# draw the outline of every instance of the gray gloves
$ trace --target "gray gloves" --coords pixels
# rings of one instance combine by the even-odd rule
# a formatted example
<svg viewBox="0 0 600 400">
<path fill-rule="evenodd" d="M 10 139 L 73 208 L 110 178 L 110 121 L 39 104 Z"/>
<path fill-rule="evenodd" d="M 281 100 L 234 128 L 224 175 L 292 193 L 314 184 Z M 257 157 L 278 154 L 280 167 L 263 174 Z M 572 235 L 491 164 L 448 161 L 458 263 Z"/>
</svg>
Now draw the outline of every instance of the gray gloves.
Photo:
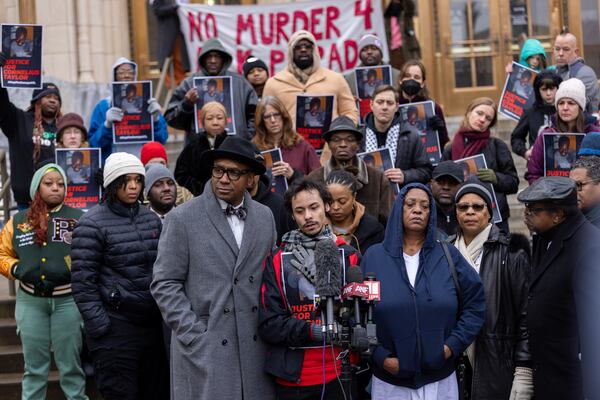
<svg viewBox="0 0 600 400">
<path fill-rule="evenodd" d="M 511 391 L 509 400 L 528 400 L 532 399 L 534 393 L 533 378 L 532 368 L 520 367 L 516 367 Z"/>
<path fill-rule="evenodd" d="M 111 107 L 106 113 L 106 117 L 105 119 L 104 126 L 109 129 L 112 128 L 113 124 L 116 122 L 120 122 L 123 118 L 124 114 L 122 110 L 120 108 L 116 107 Z"/>
<path fill-rule="evenodd" d="M 153 120 L 154 122 L 158 121 L 159 117 L 161 113 L 161 109 L 160 105 L 156 99 L 151 97 L 148 101 L 148 112 L 153 116 Z"/>
</svg>

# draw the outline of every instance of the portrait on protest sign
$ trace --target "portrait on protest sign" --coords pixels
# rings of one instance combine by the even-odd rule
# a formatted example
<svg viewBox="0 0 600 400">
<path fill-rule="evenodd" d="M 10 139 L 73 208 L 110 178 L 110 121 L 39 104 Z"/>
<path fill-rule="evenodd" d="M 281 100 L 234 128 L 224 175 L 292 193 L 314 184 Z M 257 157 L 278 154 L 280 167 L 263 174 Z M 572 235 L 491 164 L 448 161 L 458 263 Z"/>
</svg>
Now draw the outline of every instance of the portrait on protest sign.
<svg viewBox="0 0 600 400">
<path fill-rule="evenodd" d="M 334 95 L 298 95 L 296 99 L 296 131 L 317 150 L 323 149 L 324 144 L 324 140 L 321 136 L 329 129 L 332 119 L 333 111 Z"/>
<path fill-rule="evenodd" d="M 364 123 L 364 119 L 367 114 L 372 111 L 370 105 L 371 99 L 376 88 L 381 85 L 390 85 L 392 81 L 391 67 L 388 65 L 381 66 L 359 67 L 355 68 L 355 76 L 359 109 L 360 118 Z"/>
<path fill-rule="evenodd" d="M 121 109 L 124 114 L 123 119 L 113 125 L 113 142 L 116 144 L 129 143 L 142 143 L 154 140 L 152 117 L 148 110 L 148 101 L 152 96 L 152 81 L 141 81 L 139 82 L 115 82 L 112 84 L 113 92 L 113 105 Z"/>
<path fill-rule="evenodd" d="M 417 130 L 425 148 L 429 161 L 435 166 L 441 161 L 441 147 L 438 132 L 429 125 L 429 118 L 435 116 L 435 108 L 433 101 L 426 101 L 401 105 L 400 104 L 399 109 L 401 121 L 411 125 Z"/>
<path fill-rule="evenodd" d="M 15 88 L 25 88 L 36 89 L 42 87 L 42 80 L 41 76 L 42 66 L 42 35 L 43 27 L 39 25 L 2 24 L 2 52 L 6 58 L 6 62 L 2 70 L 1 83 L 4 88 L 14 87 Z"/>
<path fill-rule="evenodd" d="M 514 120 L 518 121 L 526 110 L 529 109 L 535 100 L 535 92 L 533 86 L 533 82 L 538 73 L 533 70 L 523 66 L 513 61 L 512 68 L 512 72 L 507 77 L 500 101 L 499 112 Z"/>
<path fill-rule="evenodd" d="M 228 135 L 235 135 L 235 114 L 233 108 L 233 97 L 231 77 L 227 76 L 211 76 L 207 77 L 194 77 L 194 85 L 198 92 L 198 99 L 195 105 L 195 118 L 196 132 L 201 132 L 203 128 L 200 116 L 200 112 L 204 104 L 211 102 L 217 102 L 223 105 L 227 113 L 227 123 L 225 129 Z"/>
<path fill-rule="evenodd" d="M 387 148 L 383 148 L 368 152 L 359 153 L 358 156 L 360 158 L 369 166 L 376 168 L 383 172 L 389 169 L 394 168 L 394 163 L 392 159 L 390 150 Z M 393 191 L 396 196 L 399 192 L 399 185 L 394 182 L 390 182 L 391 187 Z"/>
<path fill-rule="evenodd" d="M 67 193 L 65 199 L 65 204 L 78 209 L 87 210 L 99 202 L 101 194 L 101 186 L 96 177 L 101 165 L 101 150 L 97 148 L 60 149 L 56 148 L 55 153 L 56 163 L 62 167 L 66 174 L 67 178 Z"/>
<path fill-rule="evenodd" d="M 283 175 L 275 176 L 275 178 L 272 174 L 272 170 L 273 166 L 276 162 L 282 161 L 282 154 L 280 148 L 275 148 L 261 152 L 265 160 L 265 165 L 267 169 L 266 173 L 271 180 L 271 191 L 279 194 L 283 196 L 288 187 L 287 179 Z"/>
<path fill-rule="evenodd" d="M 466 182 L 470 177 L 476 177 L 477 171 L 483 169 L 487 169 L 487 163 L 484 154 L 479 154 L 477 155 L 453 161 L 460 165 L 463 171 L 463 176 Z M 503 221 L 498 206 L 497 197 L 493 185 L 483 181 L 482 183 L 492 195 L 492 208 L 493 212 L 492 219 L 493 223 L 498 223 Z"/>
<path fill-rule="evenodd" d="M 573 163 L 575 160 L 580 146 L 585 134 L 581 133 L 543 133 L 544 163 L 544 176 L 563 176 L 568 177 Z"/>
</svg>

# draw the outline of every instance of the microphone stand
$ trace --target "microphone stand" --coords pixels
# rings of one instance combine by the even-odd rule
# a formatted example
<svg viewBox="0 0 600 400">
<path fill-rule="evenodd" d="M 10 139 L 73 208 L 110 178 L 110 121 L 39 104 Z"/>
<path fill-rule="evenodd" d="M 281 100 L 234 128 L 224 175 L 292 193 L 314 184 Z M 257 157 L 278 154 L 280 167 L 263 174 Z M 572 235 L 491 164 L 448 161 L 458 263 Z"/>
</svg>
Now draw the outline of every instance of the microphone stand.
<svg viewBox="0 0 600 400">
<path fill-rule="evenodd" d="M 339 357 L 341 360 L 341 367 L 340 380 L 342 384 L 342 388 L 345 395 L 345 399 L 350 400 L 352 399 L 352 368 L 350 360 L 351 339 L 350 316 L 350 310 L 344 309 L 341 314 L 341 329 L 340 342 L 341 350 Z"/>
</svg>

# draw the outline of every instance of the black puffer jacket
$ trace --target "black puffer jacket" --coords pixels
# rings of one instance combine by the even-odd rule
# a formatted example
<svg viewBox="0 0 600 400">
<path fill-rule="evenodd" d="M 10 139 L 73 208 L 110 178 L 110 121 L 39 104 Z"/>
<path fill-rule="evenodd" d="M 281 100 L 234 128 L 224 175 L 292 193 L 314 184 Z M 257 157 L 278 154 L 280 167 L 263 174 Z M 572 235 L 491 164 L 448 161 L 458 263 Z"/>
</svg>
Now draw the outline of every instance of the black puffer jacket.
<svg viewBox="0 0 600 400">
<path fill-rule="evenodd" d="M 473 373 L 471 396 L 472 400 L 483 399 L 509 399 L 515 366 L 531 367 L 531 357 L 529 353 L 527 322 L 527 300 L 530 271 L 530 246 L 527 238 L 521 235 L 506 236 L 498 227 L 492 226 L 488 240 L 484 243 L 482 259 L 479 274 L 483 283 L 486 302 L 486 318 L 485 323 L 475 342 L 475 366 Z"/>
<path fill-rule="evenodd" d="M 149 209 L 138 204 L 128 207 L 121 203 L 109 204 L 105 202 L 94 207 L 80 218 L 74 230 L 71 249 L 72 265 L 72 285 L 73 295 L 84 321 L 85 333 L 93 338 L 98 338 L 108 332 L 113 318 L 125 320 L 133 324 L 144 326 L 150 326 L 161 320 L 160 312 L 149 290 L 162 225 L 158 217 Z"/>
</svg>

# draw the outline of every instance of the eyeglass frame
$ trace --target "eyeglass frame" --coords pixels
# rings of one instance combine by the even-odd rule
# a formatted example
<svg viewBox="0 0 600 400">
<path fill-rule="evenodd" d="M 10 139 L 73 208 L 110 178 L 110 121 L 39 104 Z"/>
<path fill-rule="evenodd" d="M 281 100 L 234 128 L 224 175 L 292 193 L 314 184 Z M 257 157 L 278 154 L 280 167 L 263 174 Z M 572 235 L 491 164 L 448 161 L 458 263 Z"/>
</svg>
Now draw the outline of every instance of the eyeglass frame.
<svg viewBox="0 0 600 400">
<path fill-rule="evenodd" d="M 271 121 L 281 119 L 282 117 L 282 113 L 278 112 L 274 112 L 270 114 L 263 114 L 262 118 L 265 120 Z"/>
<path fill-rule="evenodd" d="M 244 175 L 253 171 L 250 169 L 241 170 L 237 169 L 232 169 L 224 168 L 220 166 L 213 166 L 211 169 L 211 176 L 216 179 L 220 179 L 226 174 L 229 180 L 233 182 L 237 181 Z M 216 170 L 222 170 L 221 174 L 215 174 Z M 234 176 L 230 175 L 233 171 Z M 235 177 L 238 173 L 240 176 Z"/>
<path fill-rule="evenodd" d="M 540 207 L 532 208 L 531 205 L 533 204 L 525 204 L 525 209 L 524 211 L 526 215 L 537 215 L 540 213 L 544 211 L 552 212 L 557 210 L 557 208 L 555 207 Z"/>
<path fill-rule="evenodd" d="M 583 191 L 584 187 L 589 184 L 591 183 L 598 182 L 600 181 L 600 178 L 594 178 L 596 179 L 592 179 L 585 181 L 575 181 L 576 189 L 579 192 Z"/>
</svg>

